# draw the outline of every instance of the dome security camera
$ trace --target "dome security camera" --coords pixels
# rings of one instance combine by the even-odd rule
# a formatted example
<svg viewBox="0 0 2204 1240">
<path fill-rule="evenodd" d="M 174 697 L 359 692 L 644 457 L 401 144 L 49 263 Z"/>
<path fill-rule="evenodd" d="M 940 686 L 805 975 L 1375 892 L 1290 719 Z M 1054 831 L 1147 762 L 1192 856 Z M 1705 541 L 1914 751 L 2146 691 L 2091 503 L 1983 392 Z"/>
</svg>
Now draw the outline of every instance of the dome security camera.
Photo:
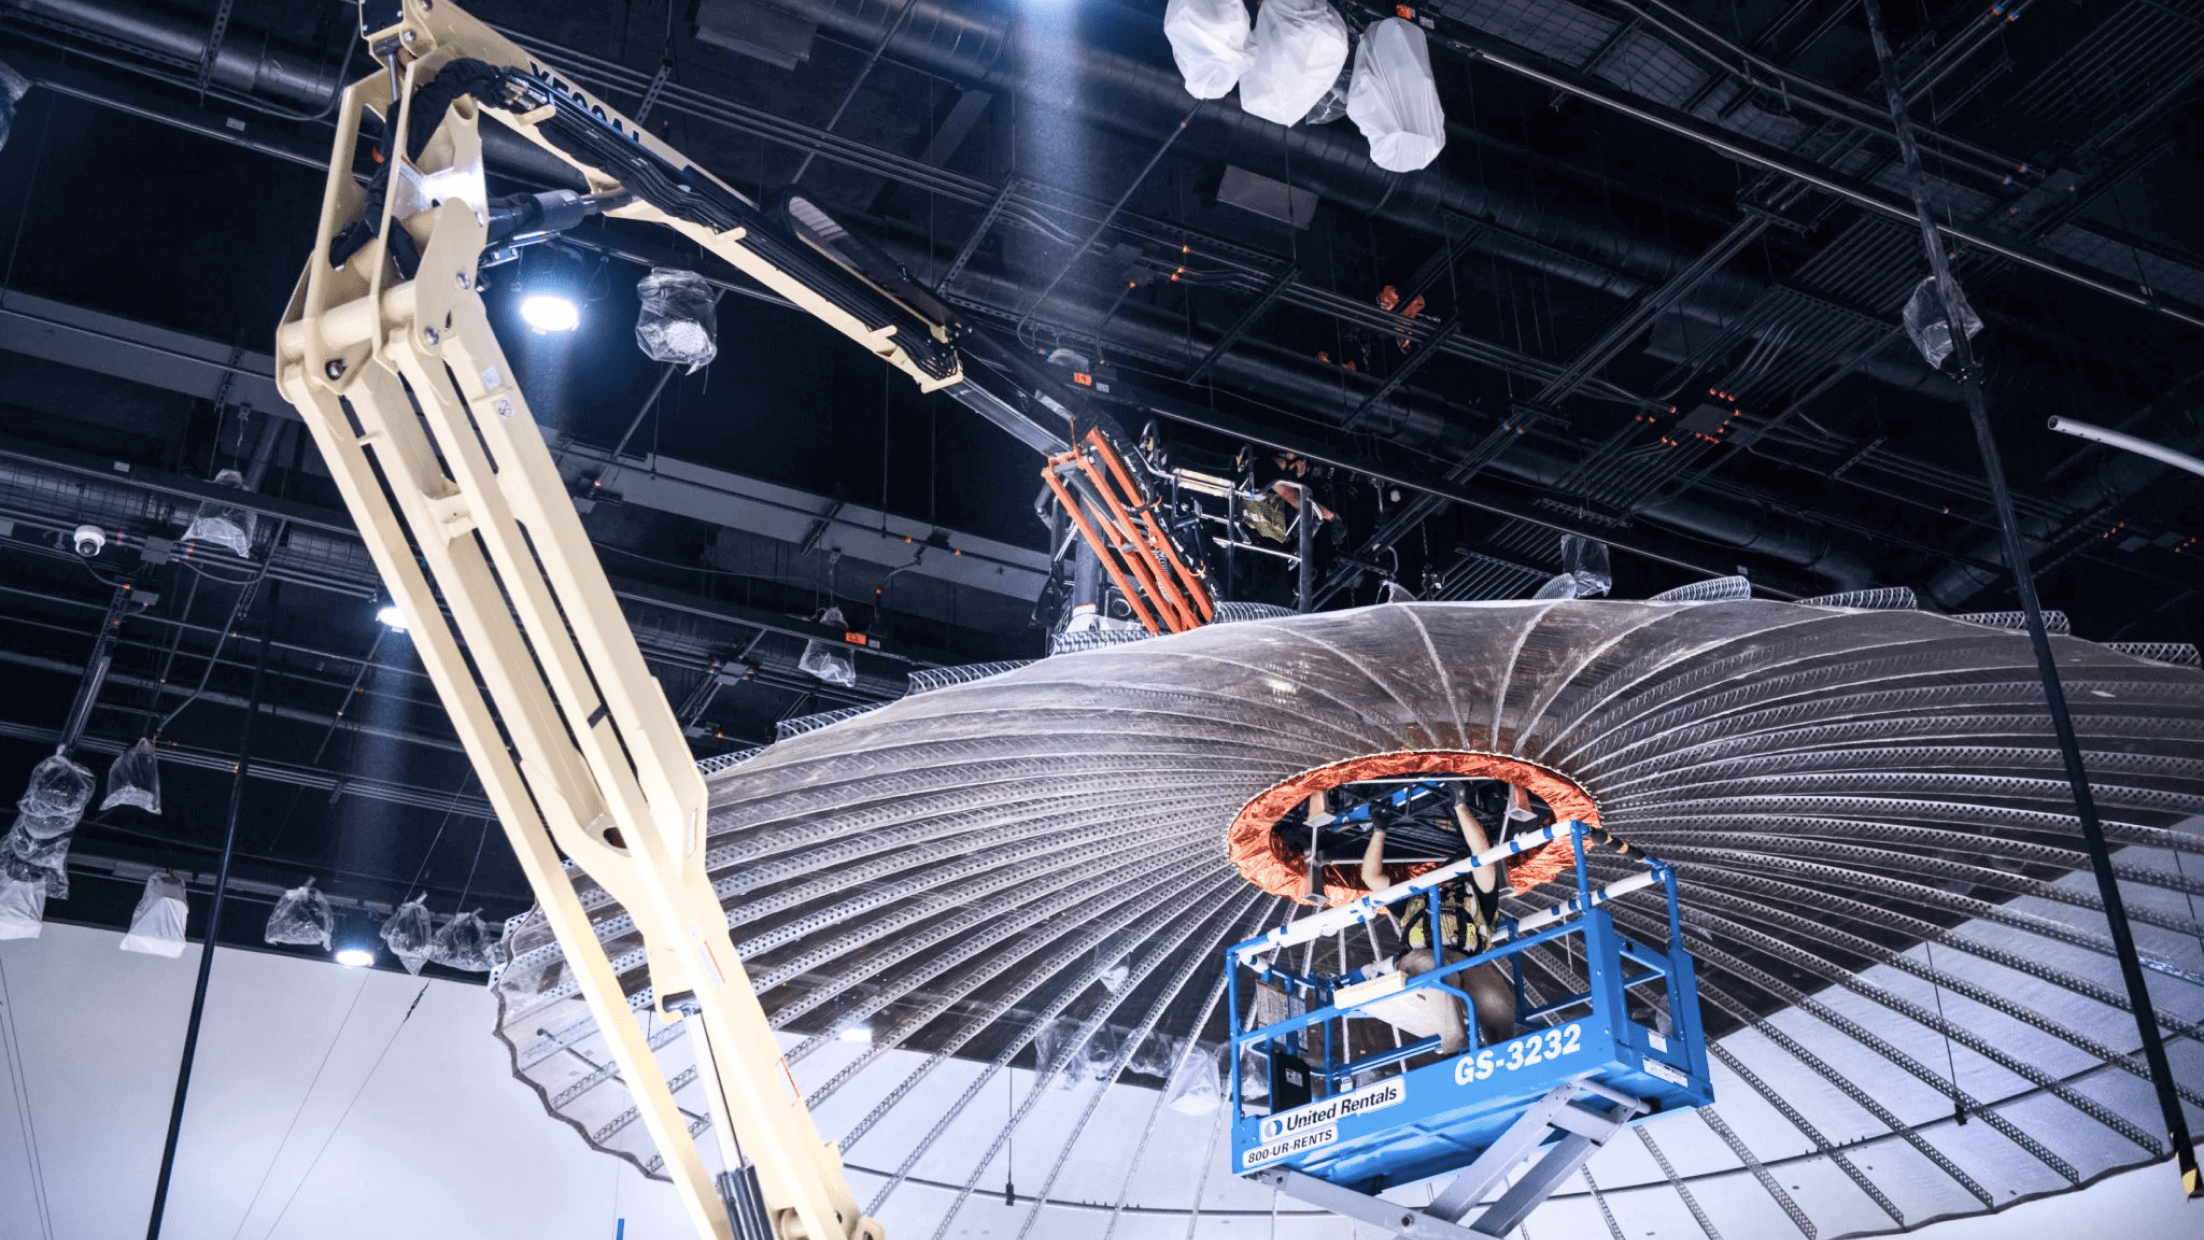
<svg viewBox="0 0 2204 1240">
<path fill-rule="evenodd" d="M 98 556 L 105 546 L 106 538 L 104 531 L 96 525 L 87 524 L 78 526 L 72 536 L 72 543 L 77 554 L 88 559 Z"/>
</svg>

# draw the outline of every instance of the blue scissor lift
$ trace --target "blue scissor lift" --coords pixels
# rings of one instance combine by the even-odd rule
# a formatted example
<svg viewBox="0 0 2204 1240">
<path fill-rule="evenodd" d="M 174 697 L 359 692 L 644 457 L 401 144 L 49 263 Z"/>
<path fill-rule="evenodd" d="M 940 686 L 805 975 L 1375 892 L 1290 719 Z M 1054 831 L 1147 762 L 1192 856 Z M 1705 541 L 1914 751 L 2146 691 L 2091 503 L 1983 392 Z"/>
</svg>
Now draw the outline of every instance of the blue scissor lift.
<svg viewBox="0 0 2204 1240">
<path fill-rule="evenodd" d="M 1668 1112 L 1713 1102 L 1691 961 L 1682 944 L 1674 872 L 1658 860 L 1644 859 L 1645 870 L 1595 891 L 1583 862 L 1588 828 L 1572 820 L 1362 899 L 1300 920 L 1229 949 L 1234 1171 L 1328 1210 L 1418 1240 L 1505 1236 L 1620 1129 Z M 1315 961 L 1334 954 L 1329 938 L 1355 931 L 1390 906 L 1551 839 L 1573 849 L 1578 897 L 1523 919 L 1500 921 L 1491 950 L 1409 978 L 1381 959 L 1336 976 L 1290 967 L 1292 956 Z M 1500 962 L 1513 979 L 1519 1035 L 1485 1047 L 1459 974 Z M 1587 989 L 1536 1003 L 1525 994 L 1523 952 L 1564 938 L 1579 940 L 1571 954 L 1583 962 Z M 1654 947 L 1625 937 L 1601 904 L 1616 896 L 1656 886 L 1666 894 L 1668 942 Z M 1460 1003 L 1469 1045 L 1452 1058 L 1408 1066 L 1440 1049 L 1441 1036 L 1399 1037 L 1402 1017 L 1448 999 Z M 1298 1000 L 1304 1011 L 1256 1028 L 1245 1028 L 1242 971 Z M 1666 993 L 1667 1033 L 1629 1019 L 1625 996 L 1642 988 Z M 1455 1175 L 1428 1206 L 1417 1208 L 1381 1200 L 1379 1192 L 1449 1174 Z M 1377 1025 L 1399 1045 L 1351 1058 L 1353 1027 Z M 1484 1199 L 1532 1155 L 1539 1160 L 1489 1205 Z M 1251 1074 L 1268 1085 L 1263 1104 L 1251 1106 L 1245 1095 Z M 1432 899 L 1429 942 L 1439 942 L 1439 900 Z"/>
</svg>

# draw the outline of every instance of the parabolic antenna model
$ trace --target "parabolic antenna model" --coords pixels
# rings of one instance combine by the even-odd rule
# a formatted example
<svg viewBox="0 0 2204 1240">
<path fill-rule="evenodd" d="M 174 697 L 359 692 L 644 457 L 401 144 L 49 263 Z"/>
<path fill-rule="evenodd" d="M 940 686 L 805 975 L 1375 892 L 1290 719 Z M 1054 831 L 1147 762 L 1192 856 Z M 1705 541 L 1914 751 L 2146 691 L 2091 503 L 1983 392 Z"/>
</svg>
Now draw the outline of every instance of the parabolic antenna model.
<svg viewBox="0 0 2204 1240">
<path fill-rule="evenodd" d="M 2014 617 L 1922 614 L 1902 589 L 1795 604 L 1744 599 L 1410 604 L 1297 616 L 1226 603 L 1215 625 L 1142 641 L 1093 634 L 1041 661 L 919 673 L 908 696 L 882 708 L 791 721 L 766 749 L 708 763 L 710 867 L 741 954 L 786 1047 L 790 1073 L 892 1234 L 945 1234 L 979 1191 L 997 1201 L 1013 1166 L 1022 1228 L 1050 1235 L 1047 1210 L 1134 1219 L 1271 1213 L 1271 1194 L 1233 1182 L 1217 1137 L 1226 1117 L 1161 1106 L 1163 1084 L 1226 1037 L 1220 950 L 1289 920 L 1301 907 L 1249 880 L 1227 840 L 1243 810 L 1325 768 L 1464 755 L 1524 770 L 1677 870 L 1686 943 L 1696 963 L 1716 1103 L 1614 1140 L 1527 1221 L 1533 1234 L 1606 1235 L 1615 1217 L 1671 1234 L 1826 1237 L 1897 1230 L 2068 1189 L 2167 1153 L 2028 644 Z M 2102 645 L 2062 635 L 2053 639 L 2183 1099 L 2204 1108 L 2204 931 L 2192 904 L 2204 872 L 2204 679 L 2191 648 Z M 547 930 L 527 916 L 509 926 L 498 1029 L 518 1074 L 592 1144 L 655 1172 L 654 1151 Z M 645 963 L 618 906 L 583 880 L 584 900 L 682 1103 L 705 1124 L 685 1039 L 650 1016 Z M 1608 905 L 1626 934 L 1664 938 L 1657 889 Z M 1526 977 L 1562 992 L 1580 965 L 1561 948 L 1530 952 Z M 1571 894 L 1552 884 L 1505 902 L 1518 917 Z"/>
</svg>

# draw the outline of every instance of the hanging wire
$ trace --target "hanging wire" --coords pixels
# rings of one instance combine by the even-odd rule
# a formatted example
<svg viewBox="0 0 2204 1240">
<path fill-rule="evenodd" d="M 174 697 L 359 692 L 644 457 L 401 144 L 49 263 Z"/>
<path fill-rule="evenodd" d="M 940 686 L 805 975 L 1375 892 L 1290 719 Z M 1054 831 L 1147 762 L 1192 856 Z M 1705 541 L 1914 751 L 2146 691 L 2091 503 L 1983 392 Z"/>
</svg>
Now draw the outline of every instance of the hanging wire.
<svg viewBox="0 0 2204 1240">
<path fill-rule="evenodd" d="M 424 982 L 362 1080 L 289 1195 L 263 1240 L 274 1235 L 291 1206 L 297 1199 L 324 1155 L 365 1091 L 429 988 L 430 982 Z"/>
<path fill-rule="evenodd" d="M 1947 1056 L 1947 1067 L 1954 1108 L 1954 1118 L 1957 1124 L 1964 1125 L 1967 1121 L 1967 1114 L 1960 1100 L 1960 1089 L 1957 1081 L 1954 1053 L 1941 998 L 1941 989 L 1933 955 L 1933 941 L 1923 940 L 1939 1024 L 1939 1031 L 1942 1035 Z"/>
<path fill-rule="evenodd" d="M 0 963 L 0 1025 L 5 1037 L 0 1063 L 7 1068 L 31 1175 L 35 1206 L 44 1240 L 53 1240 L 52 1216 L 29 1093 L 29 1079 L 23 1062 L 13 1001 L 6 977 L 4 963 Z"/>
<path fill-rule="evenodd" d="M 357 1008 L 372 970 L 363 970 L 355 994 L 284 1131 L 254 1192 L 240 1216 L 231 1240 L 238 1240 L 258 1203 L 270 1178 L 318 1085 Z"/>
</svg>

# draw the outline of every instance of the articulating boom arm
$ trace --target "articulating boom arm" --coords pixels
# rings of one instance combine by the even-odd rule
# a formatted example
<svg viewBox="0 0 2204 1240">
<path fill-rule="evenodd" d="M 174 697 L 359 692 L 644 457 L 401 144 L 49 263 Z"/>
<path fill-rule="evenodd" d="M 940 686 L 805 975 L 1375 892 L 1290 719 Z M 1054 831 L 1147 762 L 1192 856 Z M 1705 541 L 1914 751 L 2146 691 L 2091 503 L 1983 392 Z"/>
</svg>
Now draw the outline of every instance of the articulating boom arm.
<svg viewBox="0 0 2204 1240">
<path fill-rule="evenodd" d="M 823 1141 L 797 1091 L 732 942 L 704 866 L 706 792 L 675 718 L 640 653 L 490 325 L 475 286 L 494 213 L 485 190 L 478 125 L 485 114 L 577 167 L 605 214 L 669 226 L 853 339 L 930 390 L 948 387 L 1044 451 L 1069 445 L 965 377 L 947 312 L 906 278 L 863 269 L 807 230 L 801 208 L 783 224 L 445 0 L 381 1 L 390 24 L 365 34 L 384 67 L 346 92 L 314 250 L 278 334 L 278 383 L 306 420 L 382 574 L 700 1234 L 731 1240 L 854 1240 L 883 1234 L 857 1207 L 834 1147 Z M 690 1025 L 725 1174 L 715 1183 L 562 865 L 563 853 L 618 899 L 646 941 L 655 1010 Z M 383 174 L 363 190 L 351 172 L 363 109 L 384 117 Z"/>
</svg>

